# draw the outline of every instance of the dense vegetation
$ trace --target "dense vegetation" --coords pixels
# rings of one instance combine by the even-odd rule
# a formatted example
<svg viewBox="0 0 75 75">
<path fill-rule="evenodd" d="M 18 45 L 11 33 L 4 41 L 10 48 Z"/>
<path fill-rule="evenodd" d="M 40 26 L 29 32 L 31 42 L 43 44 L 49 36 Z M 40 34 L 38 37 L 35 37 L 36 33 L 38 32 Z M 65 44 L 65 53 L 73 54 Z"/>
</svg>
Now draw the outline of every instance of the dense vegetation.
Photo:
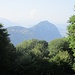
<svg viewBox="0 0 75 75">
<path fill-rule="evenodd" d="M 71 24 L 67 27 L 68 32 L 68 36 L 65 38 L 56 39 L 51 41 L 52 42 L 46 42 L 48 41 L 34 39 L 26 41 L 23 42 L 15 47 L 11 42 L 8 36 L 9 36 L 9 35 L 6 29 L 4 28 L 3 27 L 1 23 L 0 26 L 0 75 L 71 75 L 75 74 L 75 15 L 71 16 L 68 22 Z"/>
</svg>

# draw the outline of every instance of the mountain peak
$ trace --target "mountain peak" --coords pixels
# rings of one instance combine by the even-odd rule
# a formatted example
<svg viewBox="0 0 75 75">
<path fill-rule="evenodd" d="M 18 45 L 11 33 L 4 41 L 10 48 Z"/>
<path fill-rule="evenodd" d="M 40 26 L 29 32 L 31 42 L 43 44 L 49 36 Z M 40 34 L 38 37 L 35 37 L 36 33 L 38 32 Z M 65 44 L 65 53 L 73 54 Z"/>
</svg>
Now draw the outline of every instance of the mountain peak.
<svg viewBox="0 0 75 75">
<path fill-rule="evenodd" d="M 37 24 L 41 25 L 49 25 L 50 24 L 49 21 L 45 20 L 46 21 L 41 21 L 41 22 Z"/>
<path fill-rule="evenodd" d="M 42 23 L 49 23 L 49 21 L 45 20 L 43 21 L 40 22 Z"/>
<path fill-rule="evenodd" d="M 43 21 L 42 21 L 30 29 L 36 30 L 37 29 L 50 29 L 50 31 L 52 27 L 52 29 L 56 29 L 56 26 L 48 21 L 47 20 Z"/>
</svg>

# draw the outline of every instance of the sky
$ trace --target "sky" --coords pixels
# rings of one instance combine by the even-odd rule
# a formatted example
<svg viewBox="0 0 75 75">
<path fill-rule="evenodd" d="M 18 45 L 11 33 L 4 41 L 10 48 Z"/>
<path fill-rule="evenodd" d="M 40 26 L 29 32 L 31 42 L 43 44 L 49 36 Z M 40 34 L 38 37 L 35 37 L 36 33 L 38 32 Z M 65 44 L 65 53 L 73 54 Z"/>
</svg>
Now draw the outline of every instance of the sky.
<svg viewBox="0 0 75 75">
<path fill-rule="evenodd" d="M 7 19 L 13 22 L 20 24 L 21 26 L 30 27 L 40 22 L 41 21 L 47 20 L 51 23 L 58 25 L 61 25 L 66 24 L 70 16 L 73 16 L 71 15 L 75 14 L 74 10 L 75 0 L 0 0 L 0 17 L 3 18 Z"/>
</svg>

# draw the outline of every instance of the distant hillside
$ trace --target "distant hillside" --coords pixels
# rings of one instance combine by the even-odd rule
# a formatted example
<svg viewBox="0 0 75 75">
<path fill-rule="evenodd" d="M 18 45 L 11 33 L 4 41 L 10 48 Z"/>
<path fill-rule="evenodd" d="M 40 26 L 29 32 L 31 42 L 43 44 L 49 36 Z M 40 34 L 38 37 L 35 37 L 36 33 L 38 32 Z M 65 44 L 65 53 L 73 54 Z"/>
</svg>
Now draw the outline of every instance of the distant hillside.
<svg viewBox="0 0 75 75">
<path fill-rule="evenodd" d="M 3 18 L 0 17 L 0 23 L 2 23 L 4 27 L 16 26 L 19 26 L 19 24 L 13 22 L 7 19 Z"/>
<path fill-rule="evenodd" d="M 43 21 L 34 26 L 30 28 L 26 28 L 18 26 L 14 26 L 10 27 L 7 28 L 10 35 L 11 36 L 9 36 L 13 44 L 16 45 L 20 43 L 25 40 L 33 39 L 37 39 L 42 40 L 50 41 L 56 38 L 61 38 L 61 35 L 55 25 L 52 24 L 47 21 Z"/>
</svg>

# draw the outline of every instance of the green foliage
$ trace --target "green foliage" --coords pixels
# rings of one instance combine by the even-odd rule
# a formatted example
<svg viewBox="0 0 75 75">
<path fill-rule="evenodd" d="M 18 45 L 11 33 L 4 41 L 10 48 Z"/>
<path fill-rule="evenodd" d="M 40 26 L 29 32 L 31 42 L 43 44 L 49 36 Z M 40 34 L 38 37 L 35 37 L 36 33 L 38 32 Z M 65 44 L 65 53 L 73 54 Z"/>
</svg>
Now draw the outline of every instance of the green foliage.
<svg viewBox="0 0 75 75">
<path fill-rule="evenodd" d="M 59 51 L 56 55 L 57 56 L 55 56 L 49 60 L 52 61 L 53 61 L 59 64 L 60 64 L 61 61 L 65 62 L 69 64 L 71 64 L 71 58 L 69 53 L 67 52 L 69 51 Z"/>
<path fill-rule="evenodd" d="M 47 50 L 48 46 L 48 43 L 46 41 L 40 40 L 42 41 L 34 39 L 33 40 L 25 41 L 17 46 L 16 48 L 18 52 L 19 50 L 22 51 L 24 52 L 22 53 L 28 52 L 30 54 L 31 53 L 35 55 L 35 56 L 44 57 L 48 56 L 48 48 Z"/>
<path fill-rule="evenodd" d="M 47 57 L 49 52 L 48 51 L 48 43 L 46 41 L 40 40 L 42 41 L 38 41 L 38 42 L 34 49 L 32 49 L 32 54 L 34 51 L 34 54 L 42 58 Z"/>
<path fill-rule="evenodd" d="M 75 15 L 71 16 L 68 22 L 71 24 L 75 24 Z"/>
<path fill-rule="evenodd" d="M 69 47 L 69 43 L 70 42 L 66 41 L 66 38 L 62 38 L 60 39 L 56 39 L 50 42 L 49 44 L 49 48 L 50 54 L 49 53 L 50 59 L 49 60 L 50 62 L 54 62 L 58 65 L 56 65 L 57 67 L 57 71 L 58 69 L 60 72 L 58 72 L 57 75 L 60 75 L 62 72 L 62 75 L 69 74 L 73 73 L 72 66 L 73 60 L 72 62 L 73 58 L 73 57 L 71 49 Z M 61 71 L 59 70 L 62 69 L 61 70 Z M 54 71 L 55 71 L 55 70 L 54 69 Z"/>
<path fill-rule="evenodd" d="M 56 55 L 59 51 L 69 51 L 70 50 L 69 46 L 69 42 L 66 41 L 66 38 L 59 38 L 61 39 L 56 39 L 51 41 L 50 43 L 49 41 L 49 47 L 48 45 L 50 53 L 49 55 L 51 56 L 51 57 Z"/>
<path fill-rule="evenodd" d="M 58 74 L 59 75 L 62 73 L 62 75 L 64 75 L 68 73 L 68 74 L 73 73 L 72 67 L 73 61 L 73 57 L 71 49 L 69 47 L 69 43 L 66 39 L 68 38 L 59 38 L 61 39 L 56 39 L 48 43 L 50 44 L 48 46 L 49 50 L 50 53 L 49 54 L 50 59 L 48 60 L 51 62 L 55 62 L 57 65 L 58 70 L 61 69 L 60 73 L 59 71 Z M 54 69 L 54 71 L 55 71 L 55 70 Z M 69 72 L 69 70 L 70 70 L 70 71 Z"/>
<path fill-rule="evenodd" d="M 70 44 L 69 45 L 69 46 L 73 52 L 73 56 L 75 57 L 75 15 L 74 15 L 70 17 L 68 22 L 70 23 L 67 28 L 68 32 L 67 35 L 68 33 L 68 40 Z M 75 63 L 74 63 L 75 60 L 73 58 L 73 64 L 74 62 L 73 66 L 74 71 L 75 69 Z"/>
<path fill-rule="evenodd" d="M 75 41 L 74 43 L 75 39 L 75 15 L 71 16 L 73 17 L 70 17 L 69 21 L 70 25 L 67 27 L 68 33 L 68 39 L 70 43 L 70 49 L 71 47 L 74 51 L 75 45 Z"/>
<path fill-rule="evenodd" d="M 0 48 L 1 50 L 3 48 L 3 46 L 7 46 L 10 41 L 9 40 L 8 35 L 10 34 L 8 34 L 6 29 L 3 28 L 2 24 L 0 24 L 0 45 L 1 43 Z M 2 48 L 1 48 L 1 47 L 2 47 Z"/>
<path fill-rule="evenodd" d="M 14 51 L 16 51 L 14 46 L 10 43 L 10 40 L 8 36 L 9 35 L 6 29 L 4 28 L 3 27 L 1 23 L 0 25 L 0 72 L 1 70 L 0 74 L 3 75 L 10 75 L 11 72 L 13 68 L 12 65 L 14 64 L 13 60 L 14 62 L 14 57 L 16 56 L 16 52 Z"/>
<path fill-rule="evenodd" d="M 71 54 L 70 51 L 69 47 L 69 43 L 64 39 L 66 38 L 60 38 L 62 39 L 57 39 L 52 41 L 48 44 L 49 43 L 43 40 L 36 40 L 36 39 L 25 41 L 17 46 L 16 49 L 18 56 L 17 60 L 16 61 L 16 65 L 17 63 L 16 68 L 16 75 L 18 72 L 18 74 L 22 75 L 26 74 L 24 75 L 31 75 L 29 74 L 38 75 L 51 75 L 49 74 L 54 75 L 61 75 L 59 74 L 63 75 L 72 74 L 73 72 L 71 65 L 72 63 L 72 58 L 70 54 Z"/>
</svg>

